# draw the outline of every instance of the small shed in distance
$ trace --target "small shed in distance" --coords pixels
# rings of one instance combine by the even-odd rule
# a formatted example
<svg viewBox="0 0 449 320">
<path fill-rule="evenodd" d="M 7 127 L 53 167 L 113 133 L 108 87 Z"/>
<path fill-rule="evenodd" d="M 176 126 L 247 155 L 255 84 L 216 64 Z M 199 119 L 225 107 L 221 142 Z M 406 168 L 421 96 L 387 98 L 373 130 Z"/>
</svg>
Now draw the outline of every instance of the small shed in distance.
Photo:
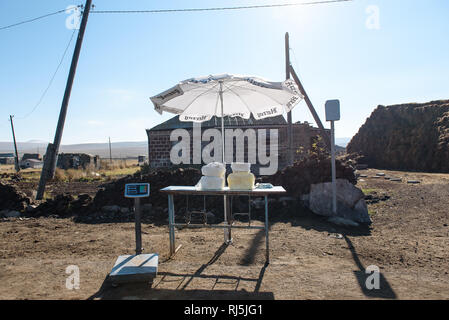
<svg viewBox="0 0 449 320">
<path fill-rule="evenodd" d="M 98 170 L 100 167 L 100 157 L 97 155 L 94 156 L 89 154 L 81 153 L 62 153 L 58 155 L 57 163 L 57 167 L 63 169 L 71 169 Z"/>
<path fill-rule="evenodd" d="M 148 160 L 147 156 L 141 155 L 139 155 L 138 158 L 138 162 L 139 164 L 143 164 L 147 162 Z"/>
<path fill-rule="evenodd" d="M 42 168 L 43 166 L 43 161 L 35 159 L 27 159 L 23 160 L 23 158 L 20 163 L 20 167 L 24 169 L 29 168 Z"/>
<path fill-rule="evenodd" d="M 22 155 L 22 160 L 34 159 L 37 160 L 42 160 L 42 156 L 38 153 L 24 153 L 23 157 Z"/>
<path fill-rule="evenodd" d="M 14 158 L 14 154 L 12 153 L 0 153 L 0 164 L 13 164 L 15 163 Z"/>
</svg>

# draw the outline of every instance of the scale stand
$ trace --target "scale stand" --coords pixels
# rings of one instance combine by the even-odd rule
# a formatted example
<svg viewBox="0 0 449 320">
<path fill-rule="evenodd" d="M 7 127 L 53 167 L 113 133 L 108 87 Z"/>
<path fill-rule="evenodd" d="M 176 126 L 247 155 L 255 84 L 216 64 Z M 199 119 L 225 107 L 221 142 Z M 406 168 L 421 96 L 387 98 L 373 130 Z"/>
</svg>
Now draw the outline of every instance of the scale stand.
<svg viewBox="0 0 449 320">
<path fill-rule="evenodd" d="M 142 254 L 141 225 L 141 213 L 140 198 L 149 197 L 150 191 L 150 185 L 147 183 L 134 183 L 125 185 L 125 198 L 134 198 L 135 218 L 136 255 L 122 255 L 118 257 L 109 275 L 109 277 L 113 284 L 123 283 L 144 282 L 152 283 L 157 274 L 158 266 L 158 253 Z"/>
<path fill-rule="evenodd" d="M 336 179 L 336 175 L 335 156 L 336 158 L 335 149 L 335 129 L 334 122 L 340 120 L 340 100 L 328 100 L 325 104 L 325 109 L 326 121 L 331 121 L 331 165 L 332 187 L 332 210 L 334 214 L 337 214 L 337 200 Z"/>
</svg>

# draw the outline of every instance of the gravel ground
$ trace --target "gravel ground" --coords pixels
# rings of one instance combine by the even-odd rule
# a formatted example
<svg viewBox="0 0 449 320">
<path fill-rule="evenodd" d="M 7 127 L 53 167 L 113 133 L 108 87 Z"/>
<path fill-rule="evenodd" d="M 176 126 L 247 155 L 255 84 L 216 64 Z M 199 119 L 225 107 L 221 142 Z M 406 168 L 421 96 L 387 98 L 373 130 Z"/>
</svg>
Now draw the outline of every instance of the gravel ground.
<svg viewBox="0 0 449 320">
<path fill-rule="evenodd" d="M 146 284 L 122 285 L 113 288 L 106 279 L 117 257 L 123 254 L 132 254 L 134 247 L 134 226 L 133 222 L 113 223 L 75 223 L 72 219 L 40 218 L 4 219 L 0 221 L 0 232 L 3 240 L 0 245 L 0 299 L 240 299 L 449 299 L 449 213 L 449 175 L 371 170 L 360 171 L 365 177 L 359 178 L 358 186 L 374 197 L 384 199 L 368 205 L 374 223 L 370 229 L 362 230 L 338 227 L 327 222 L 322 218 L 303 212 L 285 222 L 272 216 L 270 235 L 271 264 L 265 265 L 265 240 L 263 232 L 237 229 L 233 233 L 234 243 L 228 246 L 222 246 L 223 231 L 218 229 L 184 229 L 176 232 L 176 242 L 183 245 L 173 259 L 168 258 L 169 243 L 167 226 L 143 223 L 143 251 L 159 253 L 159 272 L 152 286 Z M 364 270 L 372 264 L 380 268 L 380 289 L 367 290 L 365 286 L 367 275 Z M 70 265 L 77 265 L 80 271 L 80 289 L 72 290 L 66 289 L 66 268 Z M 373 178 L 379 171 L 391 176 L 404 178 L 402 182 L 395 182 L 380 178 Z M 407 184 L 407 180 L 419 180 L 420 184 Z"/>
</svg>

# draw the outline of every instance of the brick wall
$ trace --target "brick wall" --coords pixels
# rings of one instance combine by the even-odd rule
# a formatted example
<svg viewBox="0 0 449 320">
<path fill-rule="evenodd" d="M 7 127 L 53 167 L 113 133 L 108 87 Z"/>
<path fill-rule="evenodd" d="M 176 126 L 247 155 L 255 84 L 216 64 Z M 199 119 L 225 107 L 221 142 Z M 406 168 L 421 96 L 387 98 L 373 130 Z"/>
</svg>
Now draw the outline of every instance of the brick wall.
<svg viewBox="0 0 449 320">
<path fill-rule="evenodd" d="M 148 140 L 148 161 L 151 168 L 169 167 L 173 165 L 170 160 L 170 151 L 173 145 L 178 142 L 170 142 L 171 130 L 157 131 L 151 130 L 147 130 Z M 310 149 L 313 137 L 322 134 L 321 130 L 313 127 L 306 123 L 295 123 L 293 126 L 293 137 L 294 159 L 298 160 L 306 156 L 308 150 Z M 249 127 L 237 127 L 244 131 L 249 128 L 254 129 L 267 129 L 267 154 L 270 154 L 269 145 L 269 129 L 278 129 L 278 148 L 279 156 L 278 161 L 280 169 L 287 165 L 288 155 L 287 125 L 278 125 L 280 126 L 260 127 L 253 126 Z M 245 138 L 244 157 L 248 162 L 248 153 L 257 153 L 257 144 L 248 146 Z M 192 165 L 193 138 L 192 129 L 188 130 L 191 138 L 190 145 L 191 150 L 190 161 Z M 258 165 L 253 165 L 252 168 L 256 174 L 258 171 Z M 202 142 L 202 149 L 208 142 Z M 228 126 L 227 129 L 237 129 Z"/>
<path fill-rule="evenodd" d="M 170 161 L 170 152 L 172 144 L 170 140 L 170 135 L 171 131 L 153 131 L 147 130 L 148 138 L 148 147 L 149 152 L 148 159 L 150 167 L 155 168 L 164 167 L 168 167 L 172 165 Z"/>
</svg>

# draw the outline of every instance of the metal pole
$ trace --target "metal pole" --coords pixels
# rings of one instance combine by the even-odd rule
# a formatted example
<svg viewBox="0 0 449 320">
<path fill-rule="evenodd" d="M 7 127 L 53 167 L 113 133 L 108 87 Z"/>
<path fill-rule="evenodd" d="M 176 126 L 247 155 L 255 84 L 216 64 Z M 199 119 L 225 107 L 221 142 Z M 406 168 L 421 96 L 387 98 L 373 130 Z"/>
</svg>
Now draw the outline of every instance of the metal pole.
<svg viewBox="0 0 449 320">
<path fill-rule="evenodd" d="M 110 136 L 109 138 L 109 147 L 110 161 L 111 165 L 112 163 L 112 156 L 111 145 Z"/>
<path fill-rule="evenodd" d="M 14 116 L 10 115 L 11 128 L 12 130 L 13 140 L 15 151 L 15 168 L 16 172 L 19 172 L 20 170 L 19 163 L 19 159 L 17 147 L 15 136 L 15 134 L 13 122 L 13 117 Z"/>
<path fill-rule="evenodd" d="M 293 134 L 292 119 L 292 115 L 291 111 L 287 113 L 288 129 L 287 127 L 288 133 L 287 131 L 288 141 L 288 164 L 291 165 L 293 164 Z M 285 37 L 285 49 L 286 71 L 286 80 L 291 78 L 290 77 L 290 65 L 289 44 L 289 36 L 288 32 L 286 32 Z"/>
<path fill-rule="evenodd" d="M 174 222 L 174 210 L 173 195 L 169 194 L 168 196 L 168 200 L 169 226 L 169 230 L 170 250 L 170 256 L 171 256 L 176 253 L 175 252 L 175 241 Z"/>
<path fill-rule="evenodd" d="M 223 94 L 223 81 L 219 81 L 219 94 L 221 105 L 221 116 L 222 138 L 222 158 L 223 164 L 226 169 L 225 156 L 225 141 L 224 120 L 224 115 Z M 225 224 L 228 224 L 229 207 L 228 200 L 226 195 L 224 195 L 224 220 Z M 229 243 L 232 241 L 231 236 L 231 230 L 229 229 L 225 229 L 224 232 L 224 239 L 225 243 Z"/>
<path fill-rule="evenodd" d="M 229 196 L 224 195 L 225 207 L 225 223 L 227 223 L 229 227 L 228 228 L 224 230 L 225 242 L 226 244 L 232 243 L 231 222 L 232 224 L 231 209 L 230 200 Z"/>
<path fill-rule="evenodd" d="M 265 195 L 265 226 L 266 244 L 266 262 L 269 263 L 269 231 L 268 212 L 268 197 L 269 196 Z"/>
<path fill-rule="evenodd" d="M 136 248 L 136 255 L 138 255 L 142 253 L 142 248 L 141 229 L 141 213 L 140 198 L 135 198 L 135 205 L 134 203 L 135 209 L 135 228 Z"/>
<path fill-rule="evenodd" d="M 336 178 L 335 157 L 335 134 L 334 129 L 335 131 L 334 125 L 334 121 L 331 121 L 331 161 L 332 181 L 332 210 L 335 215 L 337 212 L 336 189 Z"/>
<path fill-rule="evenodd" d="M 224 115 L 223 96 L 223 91 L 222 87 L 223 83 L 222 81 L 219 81 L 219 87 L 220 85 L 219 94 L 221 105 L 221 120 L 222 138 L 222 159 L 224 166 L 225 164 L 225 141 L 224 122 Z"/>
<path fill-rule="evenodd" d="M 60 145 L 69 101 L 78 61 L 89 14 L 90 12 L 92 0 L 87 0 L 85 5 L 79 32 L 72 59 L 68 78 L 62 103 L 57 126 L 53 146 L 47 148 L 47 153 L 39 184 L 36 199 L 41 200 L 44 193 L 47 180 L 53 178 L 54 176 L 56 164 L 56 160 Z"/>
</svg>

